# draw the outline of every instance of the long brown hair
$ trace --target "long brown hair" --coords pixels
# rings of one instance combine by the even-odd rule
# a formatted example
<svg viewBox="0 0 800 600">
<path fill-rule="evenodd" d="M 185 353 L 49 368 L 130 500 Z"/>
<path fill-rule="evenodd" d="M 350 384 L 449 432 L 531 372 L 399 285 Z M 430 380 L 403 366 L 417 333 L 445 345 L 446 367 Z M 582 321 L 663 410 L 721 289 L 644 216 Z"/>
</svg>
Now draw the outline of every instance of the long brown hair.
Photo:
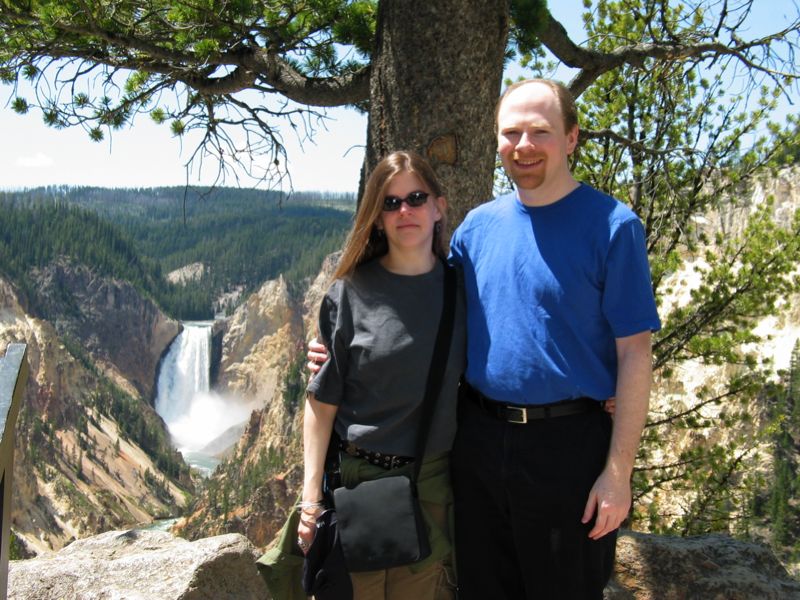
<svg viewBox="0 0 800 600">
<path fill-rule="evenodd" d="M 399 173 L 408 172 L 417 176 L 428 188 L 435 198 L 445 195 L 432 168 L 424 158 L 416 153 L 408 151 L 398 151 L 390 154 L 379 162 L 370 175 L 356 215 L 355 221 L 346 241 L 339 263 L 333 277 L 340 278 L 350 275 L 357 266 L 387 253 L 388 245 L 385 235 L 378 231 L 376 223 L 383 209 L 384 196 L 391 181 Z M 447 248 L 445 243 L 446 219 L 445 207 L 439 207 L 442 216 L 434 230 L 432 249 L 433 253 L 444 260 L 447 256 Z"/>
</svg>

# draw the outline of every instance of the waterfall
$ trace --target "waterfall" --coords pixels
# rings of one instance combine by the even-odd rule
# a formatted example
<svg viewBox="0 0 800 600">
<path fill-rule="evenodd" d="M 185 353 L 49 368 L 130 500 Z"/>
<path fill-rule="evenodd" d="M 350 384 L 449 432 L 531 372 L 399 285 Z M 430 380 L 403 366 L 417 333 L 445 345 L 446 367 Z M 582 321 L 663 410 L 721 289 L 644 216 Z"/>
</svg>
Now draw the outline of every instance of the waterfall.
<svg viewBox="0 0 800 600">
<path fill-rule="evenodd" d="M 190 412 L 192 402 L 196 395 L 208 393 L 209 387 L 211 332 L 211 323 L 184 323 L 184 329 L 173 342 L 161 365 L 157 386 L 156 410 L 168 425 L 176 422 L 184 415 Z"/>
<path fill-rule="evenodd" d="M 215 455 L 236 442 L 253 407 L 210 391 L 211 322 L 185 322 L 183 330 L 172 343 L 168 352 L 162 361 L 157 384 L 156 411 L 165 421 L 175 446 L 184 456 L 185 461 L 208 475 L 219 462 Z"/>
</svg>

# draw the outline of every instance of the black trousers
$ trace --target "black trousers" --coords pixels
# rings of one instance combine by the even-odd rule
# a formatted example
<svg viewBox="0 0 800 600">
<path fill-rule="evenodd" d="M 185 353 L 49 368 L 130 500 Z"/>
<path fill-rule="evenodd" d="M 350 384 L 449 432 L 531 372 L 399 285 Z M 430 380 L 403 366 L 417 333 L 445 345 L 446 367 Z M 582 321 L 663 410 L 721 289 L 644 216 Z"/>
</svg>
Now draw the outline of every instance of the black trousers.
<svg viewBox="0 0 800 600">
<path fill-rule="evenodd" d="M 594 523 L 582 524 L 581 519 L 589 491 L 605 465 L 611 434 L 611 417 L 600 409 L 575 415 L 533 421 L 526 424 L 510 424 L 488 414 L 471 400 L 462 398 L 459 408 L 459 425 L 452 455 L 453 481 L 455 496 L 455 534 L 459 600 L 544 600 L 601 599 L 612 570 L 616 543 L 616 531 L 596 541 L 587 537 Z"/>
</svg>

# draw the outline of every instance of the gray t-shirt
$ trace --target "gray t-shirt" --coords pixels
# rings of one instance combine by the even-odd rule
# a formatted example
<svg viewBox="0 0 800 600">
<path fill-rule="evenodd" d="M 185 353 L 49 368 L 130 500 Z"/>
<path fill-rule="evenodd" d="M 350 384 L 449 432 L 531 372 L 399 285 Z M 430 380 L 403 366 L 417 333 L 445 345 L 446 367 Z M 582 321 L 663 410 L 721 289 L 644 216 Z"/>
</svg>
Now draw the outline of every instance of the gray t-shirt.
<svg viewBox="0 0 800 600">
<path fill-rule="evenodd" d="M 340 437 L 370 451 L 413 457 L 427 374 L 431 360 L 443 302 L 444 269 L 439 261 L 430 273 L 413 276 L 398 275 L 387 271 L 377 259 L 358 267 L 350 278 L 335 281 L 324 298 L 320 310 L 320 336 L 328 348 L 330 357 L 306 389 L 322 402 L 338 405 L 335 428 Z M 455 321 L 448 362 L 425 453 L 429 455 L 450 450 L 455 432 L 458 381 L 465 367 L 465 320 L 463 282 L 459 273 L 457 299 Z"/>
</svg>

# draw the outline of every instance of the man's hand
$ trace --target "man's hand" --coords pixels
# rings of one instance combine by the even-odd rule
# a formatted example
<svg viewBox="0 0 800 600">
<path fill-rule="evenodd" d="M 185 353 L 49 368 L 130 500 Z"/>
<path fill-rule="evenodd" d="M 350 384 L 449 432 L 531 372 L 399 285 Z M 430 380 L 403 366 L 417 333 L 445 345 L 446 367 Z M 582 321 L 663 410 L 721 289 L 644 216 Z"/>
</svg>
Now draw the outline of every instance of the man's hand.
<svg viewBox="0 0 800 600">
<path fill-rule="evenodd" d="M 582 523 L 589 523 L 596 513 L 595 525 L 588 534 L 591 539 L 598 539 L 618 528 L 627 516 L 631 505 L 631 492 L 630 481 L 637 449 L 648 411 L 651 377 L 651 335 L 650 330 L 629 336 L 616 339 L 618 363 L 617 385 L 613 415 L 614 421 L 606 465 L 590 491 L 582 519 Z"/>
<path fill-rule="evenodd" d="M 325 345 L 321 343 L 315 338 L 309 342 L 307 356 L 308 359 L 307 368 L 310 372 L 312 376 L 321 370 L 321 366 L 328 358 L 327 349 Z"/>
<path fill-rule="evenodd" d="M 594 527 L 588 534 L 591 539 L 597 540 L 618 528 L 627 516 L 631 505 L 631 491 L 629 478 L 611 471 L 607 467 L 600 475 L 590 491 L 582 519 L 582 523 L 589 523 L 596 510 L 597 516 Z"/>
</svg>

